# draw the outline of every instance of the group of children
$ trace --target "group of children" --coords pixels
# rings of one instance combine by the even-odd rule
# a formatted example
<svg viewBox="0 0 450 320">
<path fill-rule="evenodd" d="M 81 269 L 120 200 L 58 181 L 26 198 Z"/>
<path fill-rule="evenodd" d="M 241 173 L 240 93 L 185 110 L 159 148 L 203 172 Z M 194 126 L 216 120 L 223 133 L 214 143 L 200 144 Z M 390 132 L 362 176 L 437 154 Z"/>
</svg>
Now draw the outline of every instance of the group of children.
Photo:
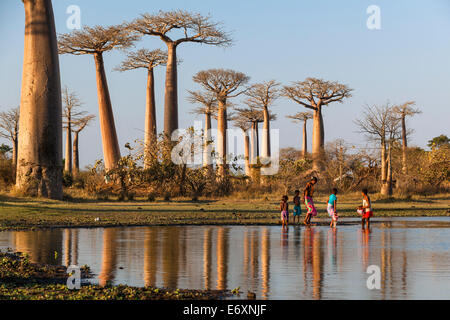
<svg viewBox="0 0 450 320">
<path fill-rule="evenodd" d="M 304 221 L 305 225 L 311 225 L 311 218 L 317 215 L 317 211 L 314 205 L 313 199 L 314 187 L 316 184 L 318 179 L 313 176 L 304 189 L 302 199 L 307 209 L 307 212 Z M 357 213 L 362 217 L 362 228 L 364 228 L 366 224 L 369 229 L 370 219 L 373 215 L 370 198 L 367 189 L 362 190 L 363 201 L 362 206 L 357 207 Z M 331 219 L 330 227 L 335 228 L 338 220 L 337 205 L 337 196 L 338 190 L 333 187 L 332 193 L 329 197 L 327 205 L 327 211 Z M 288 195 L 283 195 L 281 204 L 280 205 L 282 227 L 287 227 L 289 221 L 289 210 Z M 293 198 L 294 207 L 293 214 L 293 223 L 295 224 L 296 216 L 298 223 L 300 223 L 301 205 L 300 191 L 295 189 L 295 194 Z"/>
</svg>

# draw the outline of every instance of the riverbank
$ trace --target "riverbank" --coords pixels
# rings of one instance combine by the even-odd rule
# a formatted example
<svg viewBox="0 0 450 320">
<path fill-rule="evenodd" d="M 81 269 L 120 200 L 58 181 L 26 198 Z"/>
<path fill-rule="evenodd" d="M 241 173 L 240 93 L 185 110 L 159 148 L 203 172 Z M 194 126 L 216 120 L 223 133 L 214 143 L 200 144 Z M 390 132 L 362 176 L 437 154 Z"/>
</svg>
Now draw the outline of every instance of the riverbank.
<svg viewBox="0 0 450 320">
<path fill-rule="evenodd" d="M 214 199 L 208 199 L 195 202 L 183 199 L 175 199 L 171 201 L 158 200 L 151 202 L 141 199 L 127 202 L 111 201 L 101 201 L 89 199 L 72 199 L 68 201 L 55 201 L 46 199 L 24 198 L 18 198 L 0 194 L 0 230 L 26 230 L 38 228 L 73 227 L 149 226 L 164 225 L 279 225 L 279 202 L 277 198 L 256 200 Z M 446 216 L 450 216 L 450 194 L 424 197 L 416 196 L 409 199 L 378 199 L 373 196 L 373 205 L 376 217 Z M 338 209 L 340 217 L 359 217 L 355 210 L 362 200 L 356 195 L 341 195 L 339 199 Z M 315 201 L 318 212 L 319 224 L 329 224 L 328 217 L 326 211 L 326 196 L 318 196 Z M 306 210 L 303 205 L 303 215 Z M 346 220 L 341 218 L 342 224 Z"/>
<path fill-rule="evenodd" d="M 0 252 L 0 300 L 198 300 L 219 299 L 232 293 L 228 291 L 214 290 L 194 290 L 182 289 L 171 290 L 162 288 L 148 287 L 141 288 L 122 285 L 113 286 L 83 285 L 77 290 L 69 290 L 66 283 L 69 275 L 66 272 L 66 267 L 43 264 L 31 263 L 27 256 L 19 253 L 14 253 Z M 82 275 L 82 279 L 90 278 L 90 272 L 87 266 L 81 267 Z"/>
</svg>

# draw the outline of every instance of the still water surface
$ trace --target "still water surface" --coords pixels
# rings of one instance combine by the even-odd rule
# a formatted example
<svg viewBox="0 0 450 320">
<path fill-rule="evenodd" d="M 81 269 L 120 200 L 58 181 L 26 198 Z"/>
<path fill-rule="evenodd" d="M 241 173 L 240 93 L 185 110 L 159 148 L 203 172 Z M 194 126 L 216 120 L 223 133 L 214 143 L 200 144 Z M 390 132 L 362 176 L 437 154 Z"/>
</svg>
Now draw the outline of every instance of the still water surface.
<svg viewBox="0 0 450 320">
<path fill-rule="evenodd" d="M 89 265 L 96 276 L 91 282 L 103 284 L 108 282 L 140 286 L 146 285 L 173 288 L 212 289 L 232 289 L 240 286 L 244 299 L 248 290 L 255 292 L 258 299 L 450 299 L 450 217 L 435 218 L 380 218 L 372 224 L 371 231 L 362 231 L 359 225 L 342 225 L 335 229 L 323 226 L 315 226 L 308 228 L 290 226 L 287 232 L 276 226 L 186 226 L 59 229 L 34 231 L 12 231 L 0 232 L 0 249 L 10 248 L 14 250 L 28 253 L 32 261 L 53 264 L 72 265 Z M 366 272 L 368 265 L 378 265 L 381 271 L 381 289 L 368 290 L 366 283 L 369 276 Z"/>
</svg>

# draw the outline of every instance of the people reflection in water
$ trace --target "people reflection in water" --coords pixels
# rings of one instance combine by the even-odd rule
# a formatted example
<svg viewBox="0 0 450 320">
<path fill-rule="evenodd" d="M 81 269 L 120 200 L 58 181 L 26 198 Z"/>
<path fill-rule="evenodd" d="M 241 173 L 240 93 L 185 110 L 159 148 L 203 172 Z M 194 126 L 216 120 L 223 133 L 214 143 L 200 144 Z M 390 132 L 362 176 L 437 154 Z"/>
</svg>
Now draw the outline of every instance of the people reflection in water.
<svg viewBox="0 0 450 320">
<path fill-rule="evenodd" d="M 320 299 L 322 291 L 322 281 L 323 265 L 324 261 L 323 256 L 323 251 L 320 234 L 320 230 L 315 228 L 306 228 L 304 234 L 304 259 L 303 263 L 304 267 L 303 273 L 304 277 L 304 295 L 308 290 L 310 279 L 311 274 L 312 276 L 312 295 L 314 299 Z"/>
<path fill-rule="evenodd" d="M 363 270 L 366 270 L 369 265 L 370 251 L 370 237 L 371 229 L 369 228 L 361 228 L 360 230 L 359 228 L 360 237 L 359 235 L 360 241 L 360 247 L 362 251 L 361 257 L 362 257 Z"/>
</svg>

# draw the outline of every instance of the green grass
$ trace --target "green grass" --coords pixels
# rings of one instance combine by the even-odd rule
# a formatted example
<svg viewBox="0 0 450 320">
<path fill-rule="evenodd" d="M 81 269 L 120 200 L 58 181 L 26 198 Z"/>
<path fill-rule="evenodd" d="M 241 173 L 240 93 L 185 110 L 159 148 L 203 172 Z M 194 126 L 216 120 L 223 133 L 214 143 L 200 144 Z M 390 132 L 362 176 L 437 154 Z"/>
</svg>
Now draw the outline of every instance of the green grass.
<svg viewBox="0 0 450 320">
<path fill-rule="evenodd" d="M 18 198 L 1 195 L 0 200 L 0 230 L 24 229 L 62 227 L 93 227 L 116 226 L 183 225 L 229 225 L 233 224 L 250 225 L 274 225 L 279 224 L 279 202 L 278 197 L 266 198 L 262 200 L 219 199 L 194 202 L 188 200 L 178 199 L 168 202 L 160 201 L 150 202 L 138 199 L 130 202 L 82 200 L 58 201 L 30 198 Z M 450 195 L 440 195 L 432 197 L 420 197 L 416 196 L 411 199 L 378 199 L 375 194 L 372 199 L 375 217 L 398 216 L 450 216 Z M 338 210 L 340 217 L 357 217 L 356 208 L 362 202 L 358 194 L 338 195 Z M 318 196 L 315 200 L 319 214 L 319 218 L 328 218 L 326 211 L 326 196 Z M 302 207 L 304 213 L 306 208 Z"/>
</svg>

